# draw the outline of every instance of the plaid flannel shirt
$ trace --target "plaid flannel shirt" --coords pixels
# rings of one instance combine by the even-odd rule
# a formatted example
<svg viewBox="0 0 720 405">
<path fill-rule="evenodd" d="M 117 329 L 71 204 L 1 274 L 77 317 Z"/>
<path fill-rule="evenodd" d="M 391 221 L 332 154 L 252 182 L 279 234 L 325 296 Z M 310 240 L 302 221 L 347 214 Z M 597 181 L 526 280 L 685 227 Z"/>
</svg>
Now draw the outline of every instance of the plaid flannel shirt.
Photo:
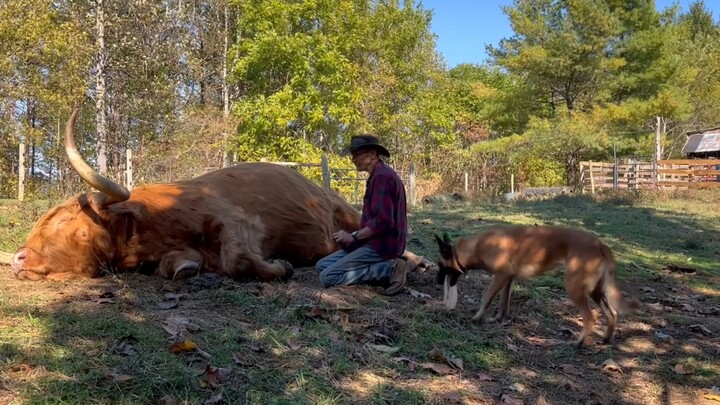
<svg viewBox="0 0 720 405">
<path fill-rule="evenodd" d="M 405 251 L 407 236 L 407 220 L 406 197 L 404 186 L 397 173 L 383 162 L 379 160 L 368 179 L 363 202 L 363 207 L 361 219 L 361 228 L 368 227 L 373 231 L 374 235 L 362 244 L 371 247 L 385 260 L 397 258 Z"/>
</svg>

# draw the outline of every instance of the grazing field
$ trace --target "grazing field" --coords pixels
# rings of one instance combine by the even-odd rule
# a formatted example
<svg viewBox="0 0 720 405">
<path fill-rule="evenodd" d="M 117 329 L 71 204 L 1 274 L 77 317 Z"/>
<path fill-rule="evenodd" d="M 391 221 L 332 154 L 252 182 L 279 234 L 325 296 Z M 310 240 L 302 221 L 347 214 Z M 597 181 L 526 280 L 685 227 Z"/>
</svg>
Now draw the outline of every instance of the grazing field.
<svg viewBox="0 0 720 405">
<path fill-rule="evenodd" d="M 409 249 L 435 259 L 434 233 L 447 231 L 452 237 L 471 234 L 495 224 L 563 224 L 593 231 L 611 246 L 617 258 L 620 286 L 643 304 L 638 312 L 621 317 L 615 343 L 603 346 L 599 340 L 579 351 L 565 344 L 581 331 L 579 315 L 564 293 L 561 271 L 515 286 L 508 322 L 478 326 L 469 322 L 489 277 L 475 273 L 460 281 L 458 309 L 449 312 L 441 305 L 441 286 L 434 284 L 434 270 L 409 276 L 409 290 L 395 297 L 379 296 L 371 286 L 321 290 L 313 268 L 299 269 L 290 283 L 237 283 L 206 274 L 182 283 L 135 274 L 113 275 L 81 282 L 19 282 L 12 277 L 8 266 L 0 265 L 0 403 L 6 404 L 426 404 L 712 404 L 720 400 L 720 249 L 720 194 L 700 191 L 664 194 L 610 194 L 599 196 L 564 196 L 551 199 L 506 203 L 483 201 L 428 205 L 411 212 Z M 0 251 L 11 252 L 21 243 L 34 221 L 50 203 L 0 203 Z M 604 332 L 604 319 L 600 316 L 596 333 Z"/>
</svg>

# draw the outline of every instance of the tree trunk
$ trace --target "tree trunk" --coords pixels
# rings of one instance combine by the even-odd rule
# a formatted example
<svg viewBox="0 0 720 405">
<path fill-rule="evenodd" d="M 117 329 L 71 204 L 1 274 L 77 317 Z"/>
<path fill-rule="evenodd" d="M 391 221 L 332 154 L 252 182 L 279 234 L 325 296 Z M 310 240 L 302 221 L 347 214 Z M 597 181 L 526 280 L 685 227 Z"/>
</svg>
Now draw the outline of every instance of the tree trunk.
<svg viewBox="0 0 720 405">
<path fill-rule="evenodd" d="M 96 75 L 96 111 L 97 141 L 96 150 L 97 156 L 98 174 L 105 176 L 107 173 L 107 137 L 108 133 L 105 97 L 106 99 L 106 87 L 107 61 L 108 57 L 105 42 L 105 28 L 106 26 L 104 8 L 104 0 L 97 0 L 96 7 L 97 54 Z"/>
<path fill-rule="evenodd" d="M 229 101 L 229 93 L 227 77 L 228 68 L 227 64 L 228 46 L 228 24 L 229 14 L 228 5 L 225 3 L 224 12 L 224 37 L 223 60 L 222 64 L 223 68 L 222 79 L 223 107 L 223 128 L 224 148 L 223 167 L 229 167 L 233 162 L 233 157 L 229 145 L 229 123 L 228 121 L 230 108 Z"/>
</svg>

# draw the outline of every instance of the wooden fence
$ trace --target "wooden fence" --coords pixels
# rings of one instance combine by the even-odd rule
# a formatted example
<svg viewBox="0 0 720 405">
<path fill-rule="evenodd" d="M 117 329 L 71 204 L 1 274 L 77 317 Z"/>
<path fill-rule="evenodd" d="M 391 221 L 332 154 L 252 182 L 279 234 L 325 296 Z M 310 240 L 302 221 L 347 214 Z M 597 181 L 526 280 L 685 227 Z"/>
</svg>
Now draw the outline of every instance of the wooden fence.
<svg viewBox="0 0 720 405">
<path fill-rule="evenodd" d="M 323 155 L 320 163 L 279 162 L 269 162 L 288 167 L 320 167 L 322 171 L 322 186 L 327 189 L 332 189 L 332 182 L 354 182 L 354 204 L 360 205 L 362 197 L 360 191 L 365 189 L 361 186 L 367 179 L 367 173 L 360 173 L 354 169 L 338 168 L 333 168 L 329 166 L 327 156 Z M 416 171 L 414 163 L 410 163 L 408 172 L 397 171 L 402 179 L 406 190 L 408 204 L 412 206 L 416 205 Z"/>
<path fill-rule="evenodd" d="M 656 165 L 652 162 L 611 163 L 589 161 L 580 163 L 580 190 L 594 193 L 596 189 L 653 189 L 676 188 L 720 188 L 720 160 L 688 159 L 684 160 L 658 160 Z"/>
<path fill-rule="evenodd" d="M 322 174 L 322 186 L 327 189 L 332 189 L 332 182 L 354 182 L 354 204 L 358 205 L 362 198 L 361 189 L 364 194 L 364 184 L 367 178 L 367 173 L 358 173 L 355 169 L 337 168 L 331 168 L 329 164 L 327 155 L 323 155 L 320 163 L 276 162 L 269 162 L 271 163 L 293 168 L 312 167 L 321 168 Z M 398 171 L 405 185 L 408 204 L 414 206 L 416 202 L 416 175 L 414 163 L 410 163 L 408 172 Z M 19 146 L 18 195 L 18 201 L 24 201 L 25 197 L 25 166 L 24 162 L 25 150 L 25 145 L 21 143 Z M 132 190 L 134 186 L 133 169 L 133 158 L 131 149 L 126 149 L 126 162 L 123 174 L 125 186 L 128 190 Z M 205 172 L 217 169 L 210 167 L 205 169 Z"/>
</svg>

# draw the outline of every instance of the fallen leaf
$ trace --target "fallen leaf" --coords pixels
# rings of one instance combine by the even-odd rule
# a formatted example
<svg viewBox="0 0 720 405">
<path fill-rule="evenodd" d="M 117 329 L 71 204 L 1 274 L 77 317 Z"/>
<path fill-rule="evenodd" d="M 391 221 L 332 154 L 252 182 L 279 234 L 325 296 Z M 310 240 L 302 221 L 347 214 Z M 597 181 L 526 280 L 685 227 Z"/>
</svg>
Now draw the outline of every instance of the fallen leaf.
<svg viewBox="0 0 720 405">
<path fill-rule="evenodd" d="M 512 351 L 514 352 L 518 352 L 519 351 L 519 347 L 515 345 L 510 343 L 506 343 L 507 348 Z"/>
<path fill-rule="evenodd" d="M 654 293 L 656 290 L 650 287 L 640 287 L 639 290 L 640 291 L 644 293 Z"/>
<path fill-rule="evenodd" d="M 264 348 L 263 348 L 257 343 L 252 343 L 251 345 L 250 343 L 250 348 L 253 352 L 260 353 L 264 353 L 266 352 Z"/>
<path fill-rule="evenodd" d="M 490 374 L 486 373 L 479 373 L 478 375 L 478 379 L 483 382 L 495 381 L 494 380 L 494 379 Z"/>
<path fill-rule="evenodd" d="M 164 295 L 164 299 L 167 300 L 178 300 L 186 297 L 186 294 L 182 293 L 167 293 Z"/>
<path fill-rule="evenodd" d="M 251 366 L 254 362 L 252 358 L 245 353 L 243 352 L 237 352 L 233 354 L 233 359 L 235 363 L 236 364 L 242 366 Z"/>
<path fill-rule="evenodd" d="M 200 379 L 202 387 L 207 388 L 215 388 L 219 386 L 221 378 L 220 379 L 220 374 L 217 368 L 212 367 L 208 364 L 203 375 L 202 375 Z"/>
<path fill-rule="evenodd" d="M 690 312 L 694 312 L 696 311 L 694 307 L 689 304 L 685 303 L 683 305 L 682 303 L 682 308 L 686 311 Z"/>
<path fill-rule="evenodd" d="M 612 359 L 607 359 L 607 360 L 603 362 L 601 367 L 603 371 L 623 372 L 620 366 Z"/>
<path fill-rule="evenodd" d="M 178 405 L 177 401 L 173 398 L 167 395 L 159 399 L 158 404 L 159 405 Z"/>
<path fill-rule="evenodd" d="M 674 367 L 675 374 L 684 375 L 692 374 L 692 371 L 686 369 L 683 364 L 679 363 Z"/>
<path fill-rule="evenodd" d="M 299 344 L 290 339 L 286 339 L 285 343 L 291 350 L 296 351 L 300 349 L 301 347 Z"/>
<path fill-rule="evenodd" d="M 515 405 L 524 405 L 524 401 L 520 399 L 515 398 L 507 394 L 503 394 L 501 397 L 500 401 L 502 404 Z"/>
<path fill-rule="evenodd" d="M 573 365 L 569 364 L 562 364 L 561 367 L 564 373 L 568 374 L 577 375 L 582 375 L 583 371 L 577 367 Z"/>
<path fill-rule="evenodd" d="M 558 339 L 543 338 L 530 336 L 526 338 L 527 341 L 534 344 L 545 345 L 557 345 L 563 343 L 563 341 Z"/>
<path fill-rule="evenodd" d="M 667 266 L 663 267 L 663 270 L 668 270 L 672 272 L 678 272 L 683 273 L 692 274 L 696 273 L 697 270 L 693 268 L 689 267 L 685 267 L 679 266 L 672 264 L 668 264 Z"/>
<path fill-rule="evenodd" d="M 207 400 L 206 400 L 204 404 L 207 405 L 213 405 L 220 404 L 223 400 L 222 393 L 220 393 L 218 394 L 213 396 Z"/>
<path fill-rule="evenodd" d="M 432 360 L 442 362 L 446 361 L 445 356 L 442 351 L 436 348 L 434 348 L 428 352 L 428 357 Z"/>
<path fill-rule="evenodd" d="M 14 372 L 28 371 L 32 370 L 32 368 L 29 364 L 25 363 L 22 363 L 18 364 L 11 366 L 11 371 Z"/>
<path fill-rule="evenodd" d="M 172 336 L 184 336 L 191 331 L 195 331 L 199 330 L 199 327 L 189 322 L 187 318 L 177 316 L 173 316 L 168 318 L 162 322 L 163 329 Z"/>
<path fill-rule="evenodd" d="M 396 352 L 400 350 L 400 348 L 399 347 L 395 347 L 384 345 L 368 344 L 368 346 L 378 351 L 385 353 L 391 354 Z"/>
<path fill-rule="evenodd" d="M 655 332 L 655 336 L 660 340 L 667 340 L 671 336 L 660 331 L 656 330 Z"/>
<path fill-rule="evenodd" d="M 515 383 L 511 385 L 507 388 L 513 391 L 521 393 L 525 391 L 526 390 L 525 386 L 520 383 Z"/>
<path fill-rule="evenodd" d="M 657 303 L 647 304 L 647 307 L 653 310 L 658 311 L 663 311 L 671 309 L 667 307 L 666 307 L 660 303 L 658 301 Z"/>
<path fill-rule="evenodd" d="M 461 370 L 464 370 L 464 367 L 463 360 L 457 357 L 451 356 L 447 356 L 446 359 L 449 364 L 454 367 Z"/>
<path fill-rule="evenodd" d="M 699 333 L 705 336 L 710 336 L 713 334 L 712 333 L 708 328 L 703 325 L 699 324 L 694 324 L 696 325 L 691 325 L 687 328 L 691 331 Z"/>
<path fill-rule="evenodd" d="M 176 353 L 186 352 L 190 352 L 195 350 L 199 347 L 195 343 L 187 339 L 185 339 L 180 342 L 172 344 L 170 347 L 171 352 Z"/>
<path fill-rule="evenodd" d="M 113 351 L 119 354 L 127 356 L 135 355 L 137 352 L 134 347 L 130 344 L 124 341 L 122 341 L 116 345 L 113 349 Z"/>
<path fill-rule="evenodd" d="M 131 380 L 135 378 L 136 377 L 124 374 L 110 373 L 109 376 L 111 377 L 113 382 L 120 383 L 126 382 Z"/>
<path fill-rule="evenodd" d="M 95 302 L 99 304 L 110 304 L 115 303 L 115 300 L 111 298 L 99 298 L 95 299 Z"/>
<path fill-rule="evenodd" d="M 432 219 L 428 218 L 424 219 L 423 219 L 419 222 L 422 224 L 431 224 L 433 223 Z"/>
<path fill-rule="evenodd" d="M 706 399 L 718 401 L 720 402 L 720 387 L 714 386 L 710 387 L 712 388 L 706 388 L 702 390 L 703 392 L 703 397 Z"/>
<path fill-rule="evenodd" d="M 312 309 L 302 311 L 301 314 L 305 317 L 315 319 L 323 319 L 328 321 L 331 320 L 331 317 L 327 310 L 322 308 L 316 304 Z"/>
<path fill-rule="evenodd" d="M 410 293 L 413 298 L 422 299 L 428 299 L 432 298 L 432 296 L 428 294 L 418 291 L 408 287 L 406 287 L 406 290 Z"/>
<path fill-rule="evenodd" d="M 91 349 L 84 354 L 88 357 L 95 357 L 99 356 L 102 352 L 102 350 L 98 348 L 94 349 Z"/>
<path fill-rule="evenodd" d="M 197 344 L 188 339 L 184 339 L 172 344 L 170 347 L 170 352 L 177 353 L 194 352 L 207 359 L 210 359 L 212 356 L 198 347 Z"/>
<path fill-rule="evenodd" d="M 157 303 L 156 307 L 159 309 L 165 310 L 170 309 L 177 307 L 178 307 L 179 303 L 178 299 L 173 301 L 166 301 Z"/>
<path fill-rule="evenodd" d="M 457 372 L 456 370 L 445 364 L 433 363 L 424 363 L 419 366 L 425 369 L 430 369 L 438 374 L 443 375 L 452 374 Z"/>
</svg>

